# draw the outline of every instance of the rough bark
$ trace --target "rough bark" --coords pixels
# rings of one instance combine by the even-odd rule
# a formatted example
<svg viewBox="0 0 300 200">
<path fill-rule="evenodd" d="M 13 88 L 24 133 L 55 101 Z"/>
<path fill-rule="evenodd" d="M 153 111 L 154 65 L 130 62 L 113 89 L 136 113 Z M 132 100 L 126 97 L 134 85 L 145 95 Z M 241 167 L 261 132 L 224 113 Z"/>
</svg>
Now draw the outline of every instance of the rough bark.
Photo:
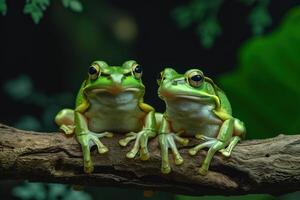
<svg viewBox="0 0 300 200">
<path fill-rule="evenodd" d="M 218 154 L 214 157 L 209 173 L 205 176 L 198 175 L 197 171 L 206 153 L 205 149 L 192 158 L 187 152 L 188 147 L 182 147 L 180 151 L 185 161 L 182 166 L 175 166 L 170 155 L 173 171 L 168 175 L 161 175 L 160 170 L 160 152 L 156 138 L 150 141 L 151 158 L 147 161 L 142 161 L 138 158 L 131 160 L 124 157 L 131 146 L 125 148 L 118 146 L 118 139 L 123 136 L 115 134 L 113 138 L 106 138 L 101 141 L 110 148 L 108 154 L 100 155 L 95 151 L 91 152 L 96 170 L 91 174 L 84 174 L 81 149 L 74 137 L 68 138 L 63 133 L 39 133 L 20 130 L 0 124 L 0 179 L 21 180 L 27 179 L 32 181 L 64 183 L 83 185 L 124 187 L 140 188 L 145 190 L 166 191 L 178 194 L 199 195 L 234 195 L 254 193 L 267 193 L 275 195 L 300 190 L 300 135 L 280 135 L 274 138 L 259 140 L 250 140 L 242 142 L 234 149 L 231 158 L 226 158 Z M 191 145 L 196 142 L 192 140 Z"/>
</svg>

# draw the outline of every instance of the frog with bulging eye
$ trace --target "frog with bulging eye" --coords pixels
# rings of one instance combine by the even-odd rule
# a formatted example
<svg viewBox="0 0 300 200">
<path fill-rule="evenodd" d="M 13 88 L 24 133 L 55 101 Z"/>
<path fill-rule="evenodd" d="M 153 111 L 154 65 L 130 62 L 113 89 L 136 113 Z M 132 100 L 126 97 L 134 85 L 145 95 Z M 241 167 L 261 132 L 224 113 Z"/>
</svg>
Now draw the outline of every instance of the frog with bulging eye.
<svg viewBox="0 0 300 200">
<path fill-rule="evenodd" d="M 135 140 L 134 147 L 125 155 L 129 158 L 134 158 L 139 151 L 141 160 L 147 160 L 149 156 L 147 145 L 148 139 L 156 136 L 157 132 L 157 126 L 156 119 L 162 118 L 160 114 L 156 113 L 153 107 L 143 102 L 143 97 L 145 92 L 145 88 L 141 80 L 142 74 L 142 68 L 135 60 L 130 60 L 125 62 L 122 66 L 109 66 L 105 61 L 94 61 L 88 70 L 88 77 L 83 82 L 77 96 L 76 101 L 75 109 L 63 109 L 55 116 L 55 121 L 66 134 L 75 134 L 77 140 L 81 145 L 83 153 L 84 163 L 84 171 L 90 174 L 93 170 L 93 165 L 90 154 L 90 148 L 96 144 L 99 154 L 107 153 L 108 149 L 99 139 L 103 137 L 112 137 L 112 132 L 117 133 L 126 134 L 126 137 L 118 142 L 122 146 L 127 146 L 129 142 Z"/>
<path fill-rule="evenodd" d="M 200 175 L 206 175 L 211 161 L 215 153 L 219 151 L 225 156 L 229 157 L 233 149 L 240 140 L 245 136 L 246 130 L 244 124 L 236 118 L 232 117 L 232 113 L 231 106 L 224 92 L 209 78 L 205 76 L 201 70 L 197 69 L 191 69 L 183 74 L 179 74 L 173 68 L 167 68 L 161 73 L 161 77 L 158 81 L 159 86 L 158 93 L 160 98 L 164 100 L 166 108 L 159 130 L 159 141 L 161 150 L 162 162 L 161 169 L 162 173 L 168 173 L 172 170 L 169 163 L 168 150 L 170 148 L 174 154 L 175 164 L 179 165 L 183 163 L 183 159 L 180 154 L 177 148 L 176 141 L 183 145 L 187 145 L 189 141 L 187 137 L 195 137 L 202 142 L 189 150 L 189 155 L 195 155 L 200 149 L 209 148 L 206 156 L 199 171 Z"/>
</svg>

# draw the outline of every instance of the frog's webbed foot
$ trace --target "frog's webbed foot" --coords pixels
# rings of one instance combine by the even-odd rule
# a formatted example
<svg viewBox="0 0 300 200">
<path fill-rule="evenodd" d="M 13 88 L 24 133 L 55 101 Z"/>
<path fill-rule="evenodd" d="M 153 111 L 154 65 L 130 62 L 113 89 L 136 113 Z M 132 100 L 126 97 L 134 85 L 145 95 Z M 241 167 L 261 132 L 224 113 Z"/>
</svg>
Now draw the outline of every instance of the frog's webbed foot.
<svg viewBox="0 0 300 200">
<path fill-rule="evenodd" d="M 204 175 L 206 175 L 207 172 L 211 161 L 214 154 L 222 149 L 226 146 L 226 143 L 223 142 L 218 140 L 219 139 L 210 139 L 194 147 L 189 150 L 189 154 L 193 156 L 197 154 L 198 151 L 204 148 L 209 148 L 209 149 L 201 167 L 199 170 L 199 174 Z"/>
<path fill-rule="evenodd" d="M 100 133 L 93 133 L 95 132 L 87 131 L 89 132 L 79 134 L 77 135 L 77 139 L 78 141 L 81 145 L 83 153 L 84 161 L 84 171 L 87 173 L 92 173 L 94 169 L 93 164 L 91 159 L 90 150 L 94 145 L 96 145 L 99 153 L 102 154 L 106 153 L 108 150 L 108 148 L 101 142 L 99 138 L 106 137 L 112 137 L 112 133 L 108 132 Z"/>
<path fill-rule="evenodd" d="M 183 163 L 183 159 L 180 154 L 175 143 L 175 141 L 176 141 L 185 146 L 188 144 L 189 140 L 184 138 L 182 138 L 178 135 L 180 134 L 170 133 L 166 133 L 168 134 L 163 133 L 159 135 L 159 140 L 161 151 L 162 164 L 161 168 L 161 172 L 165 174 L 166 174 L 170 173 L 171 169 L 169 162 L 169 158 L 168 153 L 170 147 L 174 156 L 174 160 L 176 165 L 179 165 Z"/>
<path fill-rule="evenodd" d="M 75 125 L 66 125 L 64 124 L 59 127 L 66 135 L 70 135 L 74 133 Z"/>
<path fill-rule="evenodd" d="M 133 132 L 127 133 L 125 138 L 119 140 L 119 144 L 124 147 L 128 145 L 131 141 L 135 140 L 134 146 L 133 147 L 126 155 L 127 158 L 134 158 L 139 151 L 141 160 L 148 160 L 150 156 L 148 149 L 148 141 L 149 137 L 154 137 L 156 134 L 155 130 L 144 128 L 143 130 L 137 133 Z"/>
<path fill-rule="evenodd" d="M 233 149 L 241 139 L 240 137 L 236 136 L 234 136 L 231 140 L 229 145 L 224 149 L 219 150 L 220 153 L 222 153 L 222 155 L 226 157 L 230 157 L 231 154 Z"/>
</svg>

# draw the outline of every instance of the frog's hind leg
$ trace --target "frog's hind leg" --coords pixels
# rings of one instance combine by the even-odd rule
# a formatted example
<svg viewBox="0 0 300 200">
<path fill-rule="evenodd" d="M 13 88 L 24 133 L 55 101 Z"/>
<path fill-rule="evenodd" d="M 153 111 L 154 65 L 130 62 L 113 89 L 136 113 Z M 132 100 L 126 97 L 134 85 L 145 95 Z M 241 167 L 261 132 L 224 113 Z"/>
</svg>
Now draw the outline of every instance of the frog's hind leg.
<svg viewBox="0 0 300 200">
<path fill-rule="evenodd" d="M 219 133 L 216 141 L 211 145 L 200 169 L 199 168 L 199 172 L 201 175 L 205 175 L 207 172 L 212 159 L 215 153 L 220 150 L 227 146 L 230 141 L 231 140 L 234 128 L 234 120 L 232 117 L 231 119 L 227 119 L 222 125 L 219 131 Z"/>
<path fill-rule="evenodd" d="M 55 122 L 59 127 L 65 134 L 69 135 L 74 133 L 75 126 L 74 119 L 74 110 L 70 109 L 62 109 L 55 117 Z"/>
</svg>

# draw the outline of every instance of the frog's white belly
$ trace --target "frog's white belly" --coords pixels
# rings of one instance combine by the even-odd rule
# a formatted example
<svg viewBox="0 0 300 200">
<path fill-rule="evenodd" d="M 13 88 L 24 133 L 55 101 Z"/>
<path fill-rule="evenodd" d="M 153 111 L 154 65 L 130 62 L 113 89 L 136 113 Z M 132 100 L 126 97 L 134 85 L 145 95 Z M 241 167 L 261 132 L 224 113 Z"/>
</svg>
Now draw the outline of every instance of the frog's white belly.
<svg viewBox="0 0 300 200">
<path fill-rule="evenodd" d="M 222 121 L 213 113 L 214 105 L 212 105 L 186 99 L 178 99 L 176 100 L 166 102 L 167 107 L 166 112 L 166 117 L 171 123 L 172 128 L 174 132 L 184 131 L 184 134 L 187 135 L 192 136 L 196 134 L 202 134 L 209 137 L 217 137 Z"/>
<path fill-rule="evenodd" d="M 88 125 L 90 130 L 96 132 L 102 132 L 107 131 L 127 133 L 128 132 L 141 130 L 143 125 L 142 120 L 145 114 L 138 106 L 138 99 L 134 95 L 134 93 L 129 92 L 125 92 L 118 95 L 109 95 L 105 94 L 94 99 L 90 99 L 91 105 L 89 109 L 85 114 L 88 120 Z"/>
</svg>

